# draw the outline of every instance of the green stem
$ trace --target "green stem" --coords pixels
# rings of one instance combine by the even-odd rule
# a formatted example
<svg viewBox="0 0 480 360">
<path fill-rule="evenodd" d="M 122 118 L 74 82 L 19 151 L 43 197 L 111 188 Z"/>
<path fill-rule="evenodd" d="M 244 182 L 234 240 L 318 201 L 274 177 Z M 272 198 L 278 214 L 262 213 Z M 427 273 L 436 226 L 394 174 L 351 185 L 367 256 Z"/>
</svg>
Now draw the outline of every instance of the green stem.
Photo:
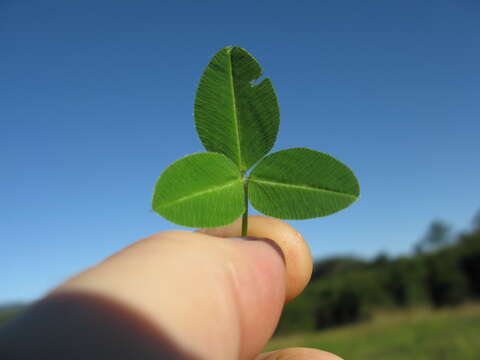
<svg viewBox="0 0 480 360">
<path fill-rule="evenodd" d="M 244 200 L 245 212 L 243 213 L 242 220 L 242 232 L 241 237 L 247 236 L 248 230 L 248 179 L 244 179 Z"/>
</svg>

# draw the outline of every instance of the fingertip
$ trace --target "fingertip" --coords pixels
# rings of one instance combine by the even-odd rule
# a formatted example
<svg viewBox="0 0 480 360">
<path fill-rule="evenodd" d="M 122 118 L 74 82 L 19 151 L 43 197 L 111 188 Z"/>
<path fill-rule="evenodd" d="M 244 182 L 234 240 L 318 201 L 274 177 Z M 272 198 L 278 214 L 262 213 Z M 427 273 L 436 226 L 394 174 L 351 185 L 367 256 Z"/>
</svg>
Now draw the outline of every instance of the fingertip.
<svg viewBox="0 0 480 360">
<path fill-rule="evenodd" d="M 296 348 L 289 348 L 270 352 L 261 354 L 254 360 L 277 360 L 281 359 L 290 360 L 343 360 L 343 359 L 331 353 L 316 349 L 310 348 L 294 347 Z"/>
<path fill-rule="evenodd" d="M 281 250 L 283 254 L 286 270 L 286 303 L 297 297 L 304 289 L 308 283 L 312 273 L 313 265 L 312 256 L 308 245 L 301 234 L 288 224 L 278 219 L 262 216 L 249 216 L 248 236 L 252 236 L 272 240 Z M 226 237 L 238 237 L 241 233 L 241 218 L 232 224 L 221 228 L 199 230 L 199 232 L 213 236 Z"/>
<path fill-rule="evenodd" d="M 312 256 L 308 245 L 301 234 L 288 224 L 277 219 L 260 216 L 255 216 L 250 220 L 253 236 L 262 236 L 272 238 L 280 248 L 284 254 L 286 270 L 286 303 L 298 297 L 307 285 L 311 277 L 313 266 Z"/>
</svg>

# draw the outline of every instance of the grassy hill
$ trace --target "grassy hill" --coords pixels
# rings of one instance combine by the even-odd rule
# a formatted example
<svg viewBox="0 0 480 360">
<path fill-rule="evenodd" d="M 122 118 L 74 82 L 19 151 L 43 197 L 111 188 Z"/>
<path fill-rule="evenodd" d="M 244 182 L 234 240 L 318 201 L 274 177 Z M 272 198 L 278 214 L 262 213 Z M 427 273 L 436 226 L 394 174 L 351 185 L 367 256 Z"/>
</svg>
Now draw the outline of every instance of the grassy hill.
<svg viewBox="0 0 480 360">
<path fill-rule="evenodd" d="M 313 347 L 332 352 L 346 359 L 391 360 L 480 360 L 480 304 L 470 304 L 458 308 L 435 311 L 427 309 L 417 309 L 404 312 L 377 314 L 371 321 L 356 325 L 312 333 L 273 338 L 266 349 L 271 350 L 287 347 L 296 346 Z"/>
<path fill-rule="evenodd" d="M 2 326 L 19 314 L 25 309 L 25 305 L 21 304 L 12 304 L 6 305 L 0 305 L 0 327 Z"/>
</svg>

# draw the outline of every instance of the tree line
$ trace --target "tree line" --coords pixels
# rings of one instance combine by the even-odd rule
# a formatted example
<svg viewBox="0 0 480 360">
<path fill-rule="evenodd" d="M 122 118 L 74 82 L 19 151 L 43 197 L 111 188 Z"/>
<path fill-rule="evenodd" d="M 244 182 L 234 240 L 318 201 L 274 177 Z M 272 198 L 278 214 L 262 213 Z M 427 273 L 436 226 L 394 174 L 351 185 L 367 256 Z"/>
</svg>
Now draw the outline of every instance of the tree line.
<svg viewBox="0 0 480 360">
<path fill-rule="evenodd" d="M 315 263 L 311 282 L 302 295 L 287 305 L 275 334 L 285 334 L 312 331 L 367 320 L 375 310 L 404 309 L 417 306 L 428 306 L 435 308 L 460 305 L 465 302 L 480 299 L 480 210 L 473 220 L 473 227 L 468 231 L 454 236 L 449 226 L 444 221 L 434 221 L 430 226 L 425 236 L 416 244 L 412 255 L 392 258 L 382 254 L 369 261 L 353 257 L 338 257 L 321 260 Z"/>
</svg>

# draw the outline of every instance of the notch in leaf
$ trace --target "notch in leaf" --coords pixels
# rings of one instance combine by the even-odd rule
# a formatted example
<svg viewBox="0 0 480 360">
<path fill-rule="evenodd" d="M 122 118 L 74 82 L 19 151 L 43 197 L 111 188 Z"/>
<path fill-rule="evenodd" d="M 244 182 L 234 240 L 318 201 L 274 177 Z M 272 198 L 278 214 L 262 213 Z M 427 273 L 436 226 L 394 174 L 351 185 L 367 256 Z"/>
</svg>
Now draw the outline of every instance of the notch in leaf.
<svg viewBox="0 0 480 360">
<path fill-rule="evenodd" d="M 243 214 L 242 235 L 247 235 L 248 221 L 248 199 L 254 208 L 267 215 L 284 219 L 305 219 L 329 215 L 345 208 L 358 199 L 360 191 L 358 182 L 352 171 L 345 165 L 329 155 L 306 148 L 296 148 L 279 151 L 264 157 L 273 147 L 279 127 L 279 113 L 277 99 L 271 82 L 268 78 L 255 85 L 262 73 L 259 63 L 245 50 L 238 47 L 226 47 L 218 52 L 209 63 L 200 81 L 195 102 L 195 123 L 200 139 L 208 152 L 190 155 L 175 162 L 165 170 L 156 184 L 153 199 L 153 210 L 172 222 L 189 227 L 218 227 L 231 223 Z M 248 177 L 245 173 L 258 162 Z"/>
<path fill-rule="evenodd" d="M 277 99 L 271 82 L 267 77 L 257 84 L 253 84 L 262 74 L 261 67 L 254 57 L 245 50 L 238 47 L 226 47 L 218 52 L 209 63 L 200 81 L 197 91 L 194 109 L 196 129 L 201 140 L 207 151 L 223 153 L 236 163 L 241 172 L 245 172 L 272 149 L 277 136 L 279 125 L 279 111 Z"/>
</svg>

